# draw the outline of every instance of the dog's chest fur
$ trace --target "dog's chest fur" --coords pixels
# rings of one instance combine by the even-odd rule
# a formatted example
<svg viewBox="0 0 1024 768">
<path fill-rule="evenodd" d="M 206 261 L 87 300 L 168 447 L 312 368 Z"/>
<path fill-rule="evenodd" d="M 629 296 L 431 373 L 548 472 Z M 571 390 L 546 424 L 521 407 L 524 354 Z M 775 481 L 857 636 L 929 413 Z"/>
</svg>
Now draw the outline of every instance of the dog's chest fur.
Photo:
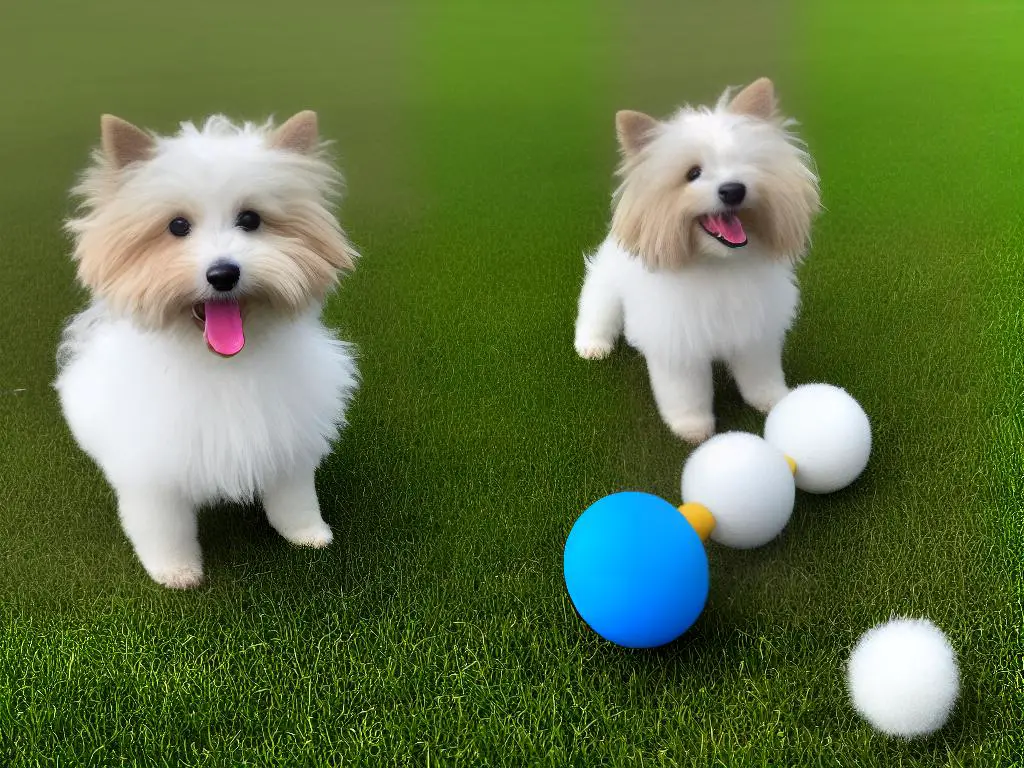
<svg viewBox="0 0 1024 768">
<path fill-rule="evenodd" d="M 55 384 L 69 425 L 80 446 L 96 461 L 114 487 L 155 484 L 177 490 L 195 503 L 226 499 L 251 499 L 275 478 L 304 465 L 315 466 L 330 449 L 357 383 L 356 366 L 349 347 L 335 338 L 314 315 L 247 330 L 247 346 L 234 358 L 222 359 L 208 350 L 198 329 L 185 327 L 169 332 L 143 332 L 127 321 L 108 317 L 102 307 L 94 306 L 71 320 L 61 348 L 61 370 Z"/>
<path fill-rule="evenodd" d="M 605 242 L 595 256 L 591 268 L 608 270 L 609 278 L 617 285 L 624 314 L 624 335 L 629 344 L 648 356 L 655 356 L 666 362 L 723 359 L 751 345 L 783 339 L 797 312 L 799 293 L 791 266 L 746 254 L 727 260 L 695 264 L 673 272 L 649 270 L 610 241 Z"/>
</svg>

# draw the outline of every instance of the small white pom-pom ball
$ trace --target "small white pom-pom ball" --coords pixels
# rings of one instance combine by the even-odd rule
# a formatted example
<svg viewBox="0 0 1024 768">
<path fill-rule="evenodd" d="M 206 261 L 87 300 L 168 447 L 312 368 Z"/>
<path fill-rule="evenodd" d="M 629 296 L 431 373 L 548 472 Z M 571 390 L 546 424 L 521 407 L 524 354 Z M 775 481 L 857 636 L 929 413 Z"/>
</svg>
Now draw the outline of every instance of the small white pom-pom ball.
<svg viewBox="0 0 1024 768">
<path fill-rule="evenodd" d="M 796 462 L 796 486 L 806 492 L 822 494 L 834 492 L 852 483 L 865 469 L 871 452 L 872 437 L 869 419 L 859 403 L 840 387 L 819 383 L 799 386 L 779 401 L 767 416 L 763 438 Z"/>
<path fill-rule="evenodd" d="M 715 526 L 710 536 L 713 541 L 730 547 L 744 549 L 762 546 L 776 537 L 789 521 L 795 502 L 795 486 L 791 468 L 783 454 L 757 435 L 740 432 L 726 432 L 713 437 L 693 451 L 683 468 L 680 492 L 685 503 L 696 502 L 708 508 L 715 520 Z"/>
<path fill-rule="evenodd" d="M 954 650 L 944 633 L 927 619 L 898 618 L 876 626 L 862 635 L 852 652 L 847 667 L 848 686 L 854 708 L 875 728 L 883 733 L 908 739 L 933 733 L 946 723 L 955 705 L 959 691 L 959 671 Z"/>
</svg>

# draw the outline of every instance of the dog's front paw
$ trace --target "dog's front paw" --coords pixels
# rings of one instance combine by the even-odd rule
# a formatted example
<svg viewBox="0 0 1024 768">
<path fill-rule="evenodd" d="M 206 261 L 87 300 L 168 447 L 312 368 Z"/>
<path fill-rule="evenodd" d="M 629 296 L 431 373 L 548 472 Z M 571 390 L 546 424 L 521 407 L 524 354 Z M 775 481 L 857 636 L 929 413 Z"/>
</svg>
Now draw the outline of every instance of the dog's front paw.
<svg viewBox="0 0 1024 768">
<path fill-rule="evenodd" d="M 696 445 L 705 441 L 715 434 L 715 421 L 713 416 L 701 415 L 686 415 L 667 420 L 667 425 L 676 436 L 691 444 Z"/>
<path fill-rule="evenodd" d="M 329 546 L 333 540 L 333 533 L 331 529 L 325 522 L 319 522 L 300 528 L 281 533 L 288 541 L 297 546 L 320 549 Z"/>
<path fill-rule="evenodd" d="M 203 571 L 201 565 L 186 563 L 182 564 L 167 565 L 155 568 L 147 568 L 147 571 L 153 580 L 165 587 L 182 590 L 192 589 L 201 585 L 203 581 Z"/>
<path fill-rule="evenodd" d="M 782 399 L 790 392 L 789 388 L 783 385 L 773 387 L 760 389 L 753 392 L 744 393 L 744 400 L 751 407 L 762 413 L 767 414 Z"/>
<path fill-rule="evenodd" d="M 614 342 L 603 339 L 577 339 L 575 342 L 575 348 L 577 353 L 581 358 L 589 360 L 599 360 L 608 357 L 611 353 L 614 347 Z"/>
</svg>

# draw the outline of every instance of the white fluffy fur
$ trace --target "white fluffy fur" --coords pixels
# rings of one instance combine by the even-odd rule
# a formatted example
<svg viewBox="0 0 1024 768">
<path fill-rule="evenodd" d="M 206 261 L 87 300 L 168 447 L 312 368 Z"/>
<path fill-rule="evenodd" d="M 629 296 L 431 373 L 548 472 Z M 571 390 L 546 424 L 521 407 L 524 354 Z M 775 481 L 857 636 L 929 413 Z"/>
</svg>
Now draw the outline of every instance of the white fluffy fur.
<svg viewBox="0 0 1024 768">
<path fill-rule="evenodd" d="M 621 245 L 613 230 L 594 255 L 586 257 L 586 274 L 579 301 L 574 344 L 579 356 L 596 360 L 610 354 L 620 334 L 646 358 L 654 397 L 664 422 L 677 436 L 698 443 L 714 433 L 712 362 L 726 361 L 745 401 L 765 413 L 788 392 L 781 361 L 785 336 L 795 318 L 800 300 L 793 267 L 803 253 L 774 251 L 756 229 L 748 229 L 748 245 L 734 250 L 699 231 L 692 237 L 697 249 L 680 260 L 663 253 L 632 253 Z M 685 195 L 684 216 L 675 227 L 695 227 L 694 215 L 721 211 L 718 189 L 723 182 L 740 181 L 748 187 L 744 209 L 759 209 L 761 218 L 774 215 L 785 225 L 806 224 L 817 205 L 817 181 L 805 152 L 786 128 L 790 123 L 758 119 L 729 112 L 727 96 L 714 108 L 682 108 L 667 122 L 658 122 L 640 159 L 627 156 L 625 178 L 616 195 L 616 204 L 638 190 L 658 190 L 650 200 L 663 201 L 665 195 Z M 695 163 L 702 167 L 701 177 L 686 186 L 681 181 L 687 167 Z M 672 231 L 661 221 L 653 221 L 642 227 Z M 634 203 L 630 216 L 643 216 L 645 206 Z M 679 239 L 667 237 L 647 239 L 658 242 Z M 788 208 L 777 200 L 794 202 Z"/>
<path fill-rule="evenodd" d="M 321 516 L 313 474 L 343 425 L 345 411 L 358 382 L 353 351 L 320 322 L 320 299 L 290 302 L 301 310 L 285 312 L 256 301 L 245 320 L 246 346 L 238 356 L 226 360 L 209 351 L 185 304 L 180 315 L 156 327 L 137 318 L 130 307 L 114 307 L 95 294 L 91 305 L 68 323 L 58 355 L 59 373 L 55 384 L 68 425 L 81 448 L 96 462 L 116 492 L 120 520 L 143 566 L 154 580 L 169 587 L 193 587 L 203 579 L 195 513 L 201 505 L 224 500 L 262 500 L 271 525 L 292 543 L 317 547 L 329 545 L 333 534 Z M 140 223 L 186 210 L 196 223 L 184 257 L 195 266 L 193 301 L 200 301 L 211 292 L 203 277 L 210 262 L 226 256 L 241 265 L 242 280 L 235 294 L 243 298 L 291 266 L 257 237 L 248 237 L 233 225 L 239 204 L 269 210 L 295 205 L 322 206 L 334 181 L 330 169 L 314 158 L 267 149 L 267 130 L 248 125 L 237 128 L 217 117 L 200 130 L 186 124 L 178 136 L 159 140 L 154 159 L 130 167 L 125 176 L 94 174 L 86 194 L 93 196 L 93 222 L 102 220 L 106 210 L 123 205 L 126 188 L 134 202 Z M 86 232 L 92 224 L 88 215 L 70 224 L 71 231 Z"/>
<path fill-rule="evenodd" d="M 852 652 L 847 667 L 848 686 L 853 706 L 873 727 L 886 734 L 909 739 L 934 733 L 944 725 L 952 712 L 959 694 L 959 671 L 955 653 L 948 639 L 942 631 L 927 619 L 898 618 L 876 626 L 862 635 Z"/>
<path fill-rule="evenodd" d="M 725 360 L 746 402 L 765 412 L 788 393 L 781 361 L 784 339 L 798 308 L 798 292 L 790 265 L 759 260 L 751 254 L 734 255 L 689 266 L 676 272 L 652 272 L 608 238 L 587 264 L 586 278 L 580 298 L 575 341 L 576 350 L 583 358 L 598 359 L 610 353 L 619 334 L 646 357 L 654 397 L 663 420 L 676 435 L 696 443 L 714 434 L 712 362 Z"/>
</svg>

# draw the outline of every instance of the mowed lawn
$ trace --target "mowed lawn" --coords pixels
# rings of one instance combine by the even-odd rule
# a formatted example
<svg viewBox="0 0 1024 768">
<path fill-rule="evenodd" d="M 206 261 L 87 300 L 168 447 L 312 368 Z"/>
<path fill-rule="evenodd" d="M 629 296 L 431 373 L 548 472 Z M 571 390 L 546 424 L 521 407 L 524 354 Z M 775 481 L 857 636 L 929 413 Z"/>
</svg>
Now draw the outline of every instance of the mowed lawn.
<svg viewBox="0 0 1024 768">
<path fill-rule="evenodd" d="M 1011 3 L 754 3 L 698 8 L 675 2 L 357 3 L 46 2 L 12 4 L 0 14 L 0 534 L 0 763 L 7 765 L 426 765 L 1007 766 L 1024 754 L 1022 640 L 1022 320 L 1024 61 L 1024 10 Z M 359 346 L 364 382 L 344 437 L 318 475 L 322 503 L 337 540 L 327 552 L 298 551 L 273 534 L 257 509 L 210 509 L 200 523 L 209 584 L 194 593 L 172 593 L 149 582 L 118 525 L 112 493 L 66 432 L 51 387 L 54 350 L 63 318 L 83 305 L 60 229 L 68 189 L 98 135 L 99 114 L 108 111 L 160 131 L 216 111 L 253 119 L 316 108 L 350 180 L 341 218 L 365 257 L 328 306 L 328 319 Z M 675 500 L 687 448 L 670 437 L 655 413 L 641 358 L 624 348 L 602 364 L 578 361 L 570 344 L 583 252 L 604 238 L 615 158 L 613 112 L 626 107 L 663 114 L 764 74 L 772 76 L 819 163 L 825 205 L 810 258 L 800 271 L 804 305 L 786 352 L 790 382 L 827 381 L 846 387 L 873 417 L 876 450 L 862 480 L 834 497 L 799 496 L 791 525 L 773 544 L 745 554 L 711 546 L 712 588 L 705 614 L 682 640 L 660 651 L 628 652 L 602 642 L 576 618 L 561 581 L 561 547 L 575 517 L 604 494 L 632 488 Z M 909 744 L 876 736 L 846 703 L 842 664 L 859 634 L 896 612 L 928 616 L 947 631 L 960 656 L 964 689 L 955 717 L 935 738 Z M 717 387 L 720 429 L 761 429 L 724 376 Z"/>
</svg>

